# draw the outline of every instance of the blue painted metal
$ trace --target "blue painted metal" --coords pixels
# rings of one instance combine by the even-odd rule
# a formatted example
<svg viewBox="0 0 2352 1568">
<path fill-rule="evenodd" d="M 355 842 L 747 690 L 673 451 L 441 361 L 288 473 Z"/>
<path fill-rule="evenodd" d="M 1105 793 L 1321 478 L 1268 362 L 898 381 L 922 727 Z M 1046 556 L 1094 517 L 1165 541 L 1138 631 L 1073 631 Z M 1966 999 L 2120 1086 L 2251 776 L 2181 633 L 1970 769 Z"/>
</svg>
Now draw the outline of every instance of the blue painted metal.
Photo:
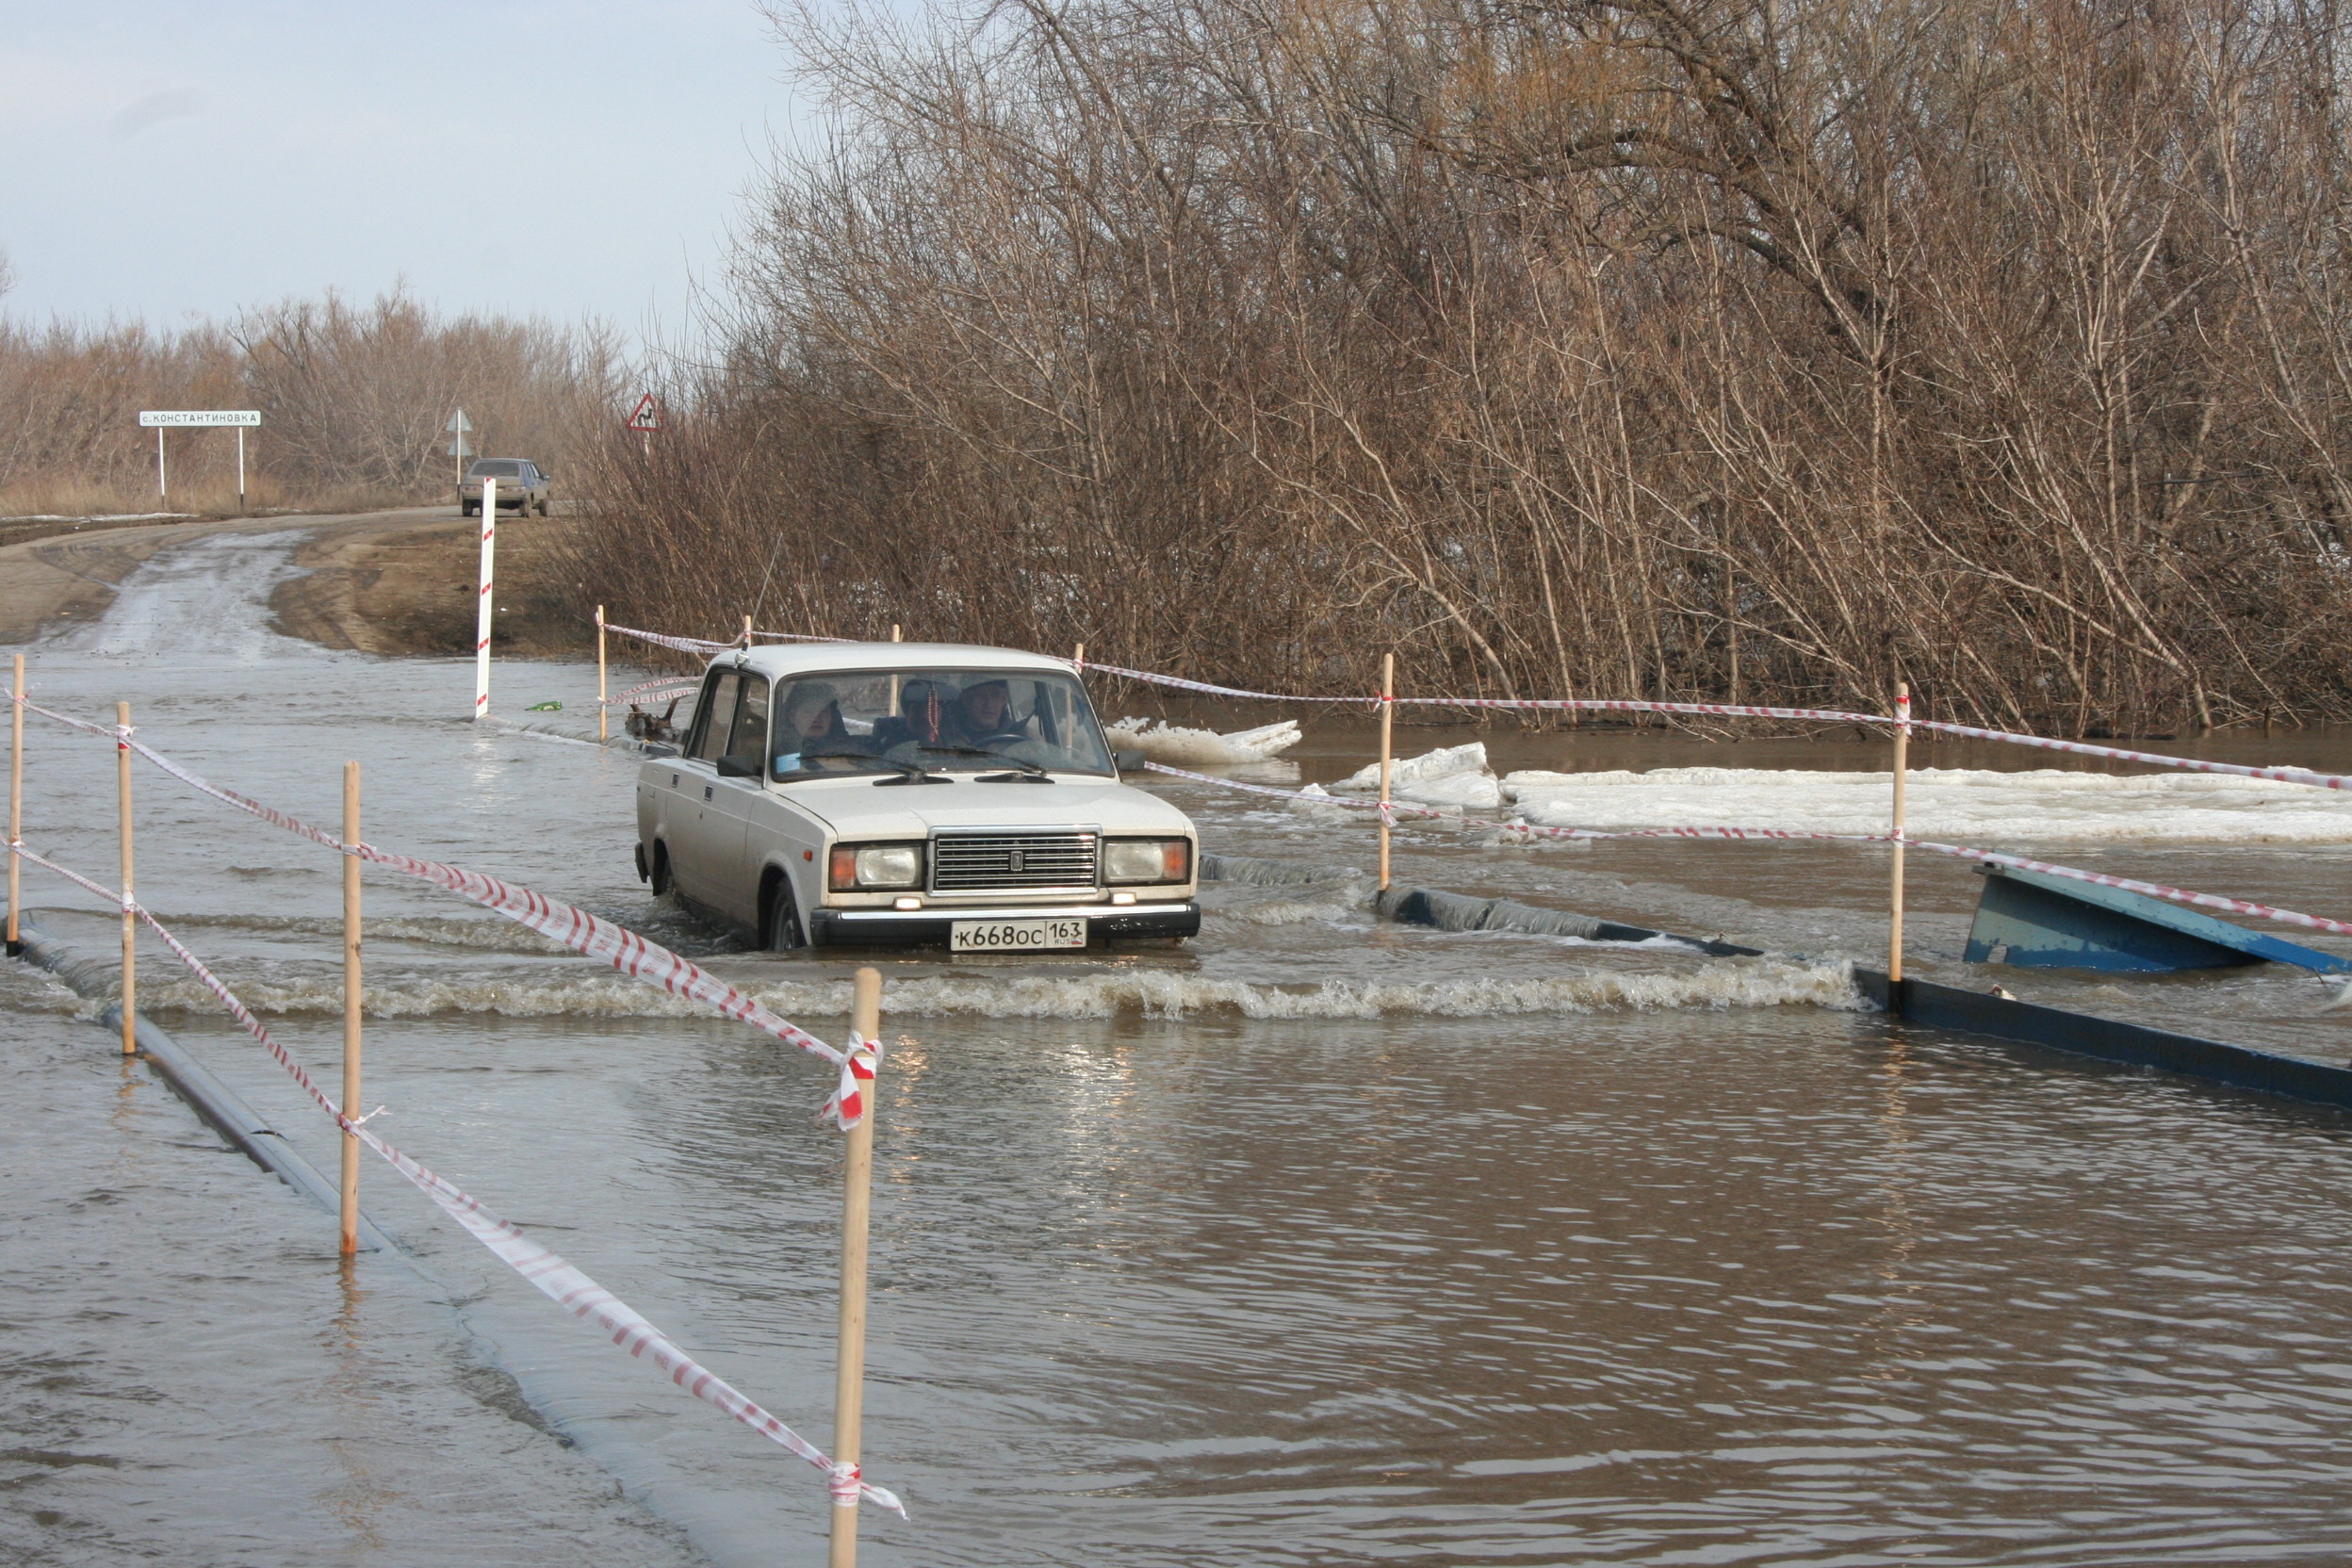
<svg viewBox="0 0 2352 1568">
<path fill-rule="evenodd" d="M 1890 983 L 1884 972 L 1856 967 L 1854 979 L 1863 995 L 1903 1021 L 2083 1056 L 2193 1076 L 2241 1088 L 2352 1110 L 2352 1069 L 2284 1055 L 1912 979 Z"/>
<path fill-rule="evenodd" d="M 2076 969 L 2108 972 L 2159 972 L 2281 962 L 2322 972 L 2352 973 L 2352 961 L 2241 927 L 2153 897 L 2028 871 L 1986 865 L 1977 869 L 1986 879 L 1965 956 L 1968 962 L 2000 962 L 2018 967 Z"/>
</svg>

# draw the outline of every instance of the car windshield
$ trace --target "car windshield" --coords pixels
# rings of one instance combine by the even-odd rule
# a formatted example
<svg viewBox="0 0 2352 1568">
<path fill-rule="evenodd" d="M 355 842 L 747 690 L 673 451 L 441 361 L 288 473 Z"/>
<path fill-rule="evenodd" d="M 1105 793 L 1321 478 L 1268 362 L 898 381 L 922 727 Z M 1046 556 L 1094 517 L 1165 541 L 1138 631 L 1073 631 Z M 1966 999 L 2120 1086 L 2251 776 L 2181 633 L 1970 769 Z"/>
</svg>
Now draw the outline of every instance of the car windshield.
<svg viewBox="0 0 2352 1568">
<path fill-rule="evenodd" d="M 782 678 L 776 684 L 770 776 L 779 778 L 842 772 L 904 774 L 909 766 L 939 772 L 1021 768 L 1111 775 L 1116 771 L 1084 690 L 1074 678 L 1059 671 L 923 668 L 818 674 Z"/>
<path fill-rule="evenodd" d="M 492 477 L 520 477 L 521 463 L 511 460 L 487 460 L 475 463 L 467 473 L 470 478 Z"/>
</svg>

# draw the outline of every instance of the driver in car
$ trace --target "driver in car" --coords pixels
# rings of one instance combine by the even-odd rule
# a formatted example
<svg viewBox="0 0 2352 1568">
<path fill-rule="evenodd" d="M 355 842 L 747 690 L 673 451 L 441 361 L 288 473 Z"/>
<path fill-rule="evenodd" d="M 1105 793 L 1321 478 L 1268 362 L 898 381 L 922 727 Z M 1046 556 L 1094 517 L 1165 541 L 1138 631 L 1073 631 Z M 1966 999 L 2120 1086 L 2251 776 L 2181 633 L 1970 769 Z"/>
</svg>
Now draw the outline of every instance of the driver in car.
<svg viewBox="0 0 2352 1568">
<path fill-rule="evenodd" d="M 1025 733 L 1008 719 L 1009 684 L 1002 678 L 982 681 L 965 689 L 960 695 L 962 743 L 976 745 L 988 740 L 1027 739 Z"/>
</svg>

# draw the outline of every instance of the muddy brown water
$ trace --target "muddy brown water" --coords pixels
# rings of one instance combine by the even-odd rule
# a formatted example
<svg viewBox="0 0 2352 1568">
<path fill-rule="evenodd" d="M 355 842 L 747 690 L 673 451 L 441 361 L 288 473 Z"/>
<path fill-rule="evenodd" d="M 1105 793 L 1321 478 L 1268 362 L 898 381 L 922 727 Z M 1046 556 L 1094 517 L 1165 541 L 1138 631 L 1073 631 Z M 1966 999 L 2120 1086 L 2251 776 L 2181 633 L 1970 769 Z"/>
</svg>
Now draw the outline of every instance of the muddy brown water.
<svg viewBox="0 0 2352 1568">
<path fill-rule="evenodd" d="M 1399 837 L 1401 876 L 1741 940 L 1787 956 L 1755 960 L 1377 925 L 1363 887 L 1213 889 L 1197 943 L 1056 962 L 888 956 L 866 1467 L 909 1498 L 911 1523 L 867 1514 L 864 1559 L 875 1564 L 2323 1562 L 2352 1551 L 2348 1142 L 2333 1113 L 1896 1025 L 1857 1005 L 1842 964 L 1882 954 L 1885 861 L 1875 850 L 1639 842 L 1528 850 L 1419 827 Z M 367 1207 L 415 1256 L 334 1263 L 331 1223 L 213 1140 L 46 976 L 0 968 L 8 1304 L 0 1314 L 0 1555 L 29 1563 L 821 1562 L 826 1506 L 816 1474 L 622 1357 L 529 1289 L 384 1169 L 367 1173 Z M 837 1146 L 813 1126 L 822 1069 L 429 890 L 369 874 L 369 1095 L 388 1136 L 522 1223 L 821 1444 L 830 1397 Z M 633 765 L 618 754 L 469 726 L 470 664 L 328 653 L 260 629 L 293 535 L 202 539 L 150 562 L 104 619 L 32 647 L 38 699 L 97 718 L 125 697 L 145 738 L 220 780 L 331 823 L 345 757 L 366 765 L 369 838 L 525 882 L 648 930 L 828 1037 L 841 1032 L 849 961 L 756 955 L 647 899 L 628 865 Z M 340 1053 L 332 858 L 140 772 L 140 894 L 318 1070 Z M 2334 987 L 2275 967 L 2146 982 L 1976 971 L 1957 961 L 1975 877 L 1915 858 L 1914 970 L 2334 1060 L 2352 1046 Z M 2344 845 L 2189 841 L 2155 822 L 2144 841 L 2019 836 L 2000 845 L 2341 916 Z M 1500 768 L 1870 772 L 1884 756 L 1845 737 L 1718 743 L 1653 734 L 1484 735 Z M 28 842 L 104 878 L 114 862 L 108 749 L 35 727 L 28 743 Z M 154 1013 L 324 1167 L 334 1142 L 268 1059 L 147 947 L 141 987 Z M 1368 834 L 1184 784 L 1211 849 L 1368 867 Z M 592 725 L 593 666 L 501 666 L 498 708 L 554 698 Z M 67 942 L 103 956 L 113 923 L 89 900 L 31 874 L 26 900 Z M 1368 757 L 1360 718 L 1315 722 L 1288 773 L 1329 781 Z M 2311 733 L 2211 740 L 2212 755 L 2344 766 L 2344 737 Z M 2048 758 L 1937 746 L 1930 766 L 2066 771 Z M 1408 753 L 1480 733 L 1409 727 Z M 2054 784 L 2045 826 L 2086 808 Z M 1229 729 L 1273 714 L 1195 710 Z"/>
</svg>

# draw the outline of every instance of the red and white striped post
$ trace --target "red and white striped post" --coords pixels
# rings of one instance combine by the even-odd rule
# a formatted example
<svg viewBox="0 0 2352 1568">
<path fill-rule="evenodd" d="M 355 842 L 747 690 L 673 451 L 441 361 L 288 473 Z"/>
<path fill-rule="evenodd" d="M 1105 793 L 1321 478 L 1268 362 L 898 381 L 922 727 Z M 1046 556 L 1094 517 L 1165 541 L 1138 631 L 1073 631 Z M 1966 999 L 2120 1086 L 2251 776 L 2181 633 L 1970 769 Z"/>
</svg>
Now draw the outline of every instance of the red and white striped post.
<svg viewBox="0 0 2352 1568">
<path fill-rule="evenodd" d="M 24 721 L 25 690 L 24 655 L 14 655 L 8 828 L 8 906 L 6 921 L 6 952 L 11 957 L 22 952 L 20 932 L 21 860 L 15 851 L 22 847 L 22 824 Z"/>
<path fill-rule="evenodd" d="M 477 632 L 477 686 L 473 715 L 477 722 L 489 717 L 490 650 L 493 614 L 495 529 L 498 503 L 496 477 L 484 476 L 482 482 L 481 507 L 482 521 Z"/>
<path fill-rule="evenodd" d="M 355 853 L 342 856 L 344 972 L 344 1073 L 342 1104 L 345 1118 L 359 1120 L 362 1093 L 362 904 L 361 863 Z M 353 1257 L 357 1250 L 359 1142 L 353 1132 L 346 1131 L 341 1141 L 339 1225 L 340 1255 Z M 361 770 L 358 760 L 345 763 L 343 778 L 343 843 L 355 846 L 360 841 Z"/>
<path fill-rule="evenodd" d="M 118 701 L 116 731 L 118 757 L 118 780 L 122 930 L 121 1047 L 123 1056 L 136 1054 L 136 940 L 137 922 L 134 898 L 134 855 L 129 704 Z"/>
<path fill-rule="evenodd" d="M 1394 651 L 1383 655 L 1380 701 L 1380 753 L 1379 777 L 1379 890 L 1385 893 L 1391 887 L 1391 845 L 1394 689 Z"/>
<path fill-rule="evenodd" d="M 1895 723 L 1892 739 L 1891 858 L 1889 948 L 1887 971 L 1894 1009 L 1899 1015 L 1902 1009 L 1898 988 L 1903 980 L 1905 852 L 1905 802 L 1907 773 L 1907 746 L 1910 729 L 1910 699 L 1907 683 L 1898 682 L 1895 692 Z"/>
</svg>

